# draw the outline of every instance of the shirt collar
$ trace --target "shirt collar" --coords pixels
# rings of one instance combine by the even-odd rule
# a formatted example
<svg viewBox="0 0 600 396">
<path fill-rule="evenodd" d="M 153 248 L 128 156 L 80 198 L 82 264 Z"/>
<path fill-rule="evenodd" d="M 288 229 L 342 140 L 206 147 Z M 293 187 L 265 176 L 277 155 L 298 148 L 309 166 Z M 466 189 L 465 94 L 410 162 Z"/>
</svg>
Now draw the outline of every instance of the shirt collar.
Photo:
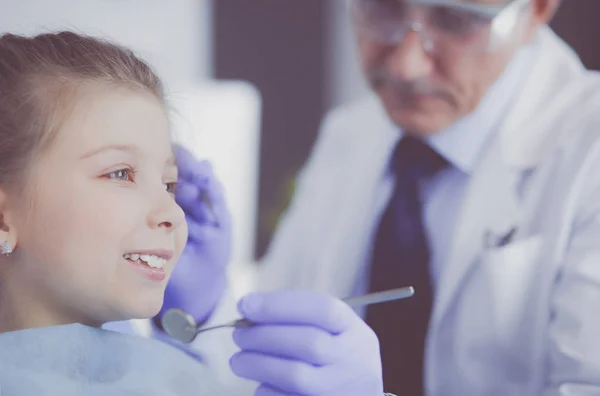
<svg viewBox="0 0 600 396">
<path fill-rule="evenodd" d="M 458 169 L 468 175 L 472 172 L 480 156 L 493 134 L 497 131 L 509 105 L 514 99 L 523 79 L 526 75 L 534 54 L 534 48 L 527 46 L 519 50 L 515 55 L 504 72 L 490 88 L 474 112 L 462 118 L 452 125 L 427 139 L 429 145 Z"/>
</svg>

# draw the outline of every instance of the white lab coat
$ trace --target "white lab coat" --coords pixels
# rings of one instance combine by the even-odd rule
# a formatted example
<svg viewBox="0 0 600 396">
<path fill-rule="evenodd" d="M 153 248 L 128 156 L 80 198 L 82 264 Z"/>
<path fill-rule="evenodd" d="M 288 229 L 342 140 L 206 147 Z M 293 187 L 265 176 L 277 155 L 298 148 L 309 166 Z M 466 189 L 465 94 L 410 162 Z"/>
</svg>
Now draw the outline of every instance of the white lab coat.
<svg viewBox="0 0 600 396">
<path fill-rule="evenodd" d="M 430 396 L 600 395 L 600 76 L 585 70 L 572 50 L 548 29 L 543 29 L 539 37 L 541 48 L 532 73 L 470 178 L 450 250 L 438 284 L 426 349 L 426 388 Z M 277 233 L 266 259 L 260 280 L 263 289 L 304 288 L 331 293 L 340 297 L 349 296 L 368 262 L 374 232 L 393 189 L 385 174 L 398 133 L 375 96 L 358 104 L 332 112 L 324 122 L 318 142 L 302 174 L 296 196 Z M 511 242 L 502 247 L 486 246 L 487 235 L 502 235 L 515 226 L 517 230 Z"/>
</svg>

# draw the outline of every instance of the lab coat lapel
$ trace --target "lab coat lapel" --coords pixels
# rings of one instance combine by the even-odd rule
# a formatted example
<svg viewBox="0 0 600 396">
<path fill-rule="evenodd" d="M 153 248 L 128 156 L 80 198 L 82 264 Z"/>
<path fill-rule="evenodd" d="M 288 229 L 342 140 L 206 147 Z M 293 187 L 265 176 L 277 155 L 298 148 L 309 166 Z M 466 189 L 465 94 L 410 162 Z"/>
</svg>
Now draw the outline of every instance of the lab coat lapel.
<svg viewBox="0 0 600 396">
<path fill-rule="evenodd" d="M 359 120 L 346 132 L 362 138 L 354 142 L 352 163 L 348 163 L 340 177 L 339 196 L 335 203 L 337 207 L 329 221 L 333 226 L 328 234 L 319 234 L 323 248 L 317 260 L 317 270 L 320 275 L 316 280 L 312 275 L 308 281 L 312 287 L 344 298 L 350 295 L 370 253 L 371 234 L 377 222 L 379 213 L 386 203 L 386 197 L 380 197 L 381 185 L 387 171 L 389 159 L 395 144 L 400 136 L 397 127 L 390 122 L 378 99 L 372 102 L 372 112 L 368 112 L 369 116 Z"/>
<path fill-rule="evenodd" d="M 477 257 L 487 245 L 507 235 L 518 226 L 517 222 L 519 218 L 519 204 L 517 194 L 517 188 L 520 172 L 510 168 L 504 161 L 501 145 L 496 143 L 473 175 L 460 210 L 459 218 L 447 265 L 442 272 L 436 291 L 436 301 L 433 319 L 434 325 L 439 319 L 441 314 L 447 310 L 448 305 L 471 267 L 477 262 Z"/>
<path fill-rule="evenodd" d="M 556 128 L 552 128 L 552 123 L 557 122 L 553 115 L 561 113 L 551 109 L 564 107 L 570 96 L 570 89 L 562 89 L 567 83 L 561 79 L 578 73 L 582 68 L 580 64 L 572 61 L 572 57 L 564 52 L 568 50 L 547 27 L 541 33 L 539 53 L 532 67 L 536 71 L 530 74 L 520 94 L 500 127 L 496 137 L 473 174 L 467 188 L 450 253 L 436 290 L 436 300 L 430 328 L 435 330 L 450 306 L 462 283 L 489 242 L 516 227 L 516 234 L 523 216 L 519 194 L 519 185 L 525 172 L 534 169 L 546 152 L 553 139 L 550 135 Z"/>
</svg>

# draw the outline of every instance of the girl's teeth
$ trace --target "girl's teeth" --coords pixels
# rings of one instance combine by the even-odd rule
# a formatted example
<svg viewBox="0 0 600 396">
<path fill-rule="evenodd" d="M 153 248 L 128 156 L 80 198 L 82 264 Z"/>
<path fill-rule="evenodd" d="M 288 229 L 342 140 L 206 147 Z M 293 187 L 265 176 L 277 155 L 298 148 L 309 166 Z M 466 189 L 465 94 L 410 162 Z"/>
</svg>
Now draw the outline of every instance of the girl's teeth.
<svg viewBox="0 0 600 396">
<path fill-rule="evenodd" d="M 160 257 L 152 255 L 138 254 L 124 254 L 124 258 L 134 262 L 139 260 L 151 267 L 160 269 L 164 267 L 166 260 Z"/>
</svg>

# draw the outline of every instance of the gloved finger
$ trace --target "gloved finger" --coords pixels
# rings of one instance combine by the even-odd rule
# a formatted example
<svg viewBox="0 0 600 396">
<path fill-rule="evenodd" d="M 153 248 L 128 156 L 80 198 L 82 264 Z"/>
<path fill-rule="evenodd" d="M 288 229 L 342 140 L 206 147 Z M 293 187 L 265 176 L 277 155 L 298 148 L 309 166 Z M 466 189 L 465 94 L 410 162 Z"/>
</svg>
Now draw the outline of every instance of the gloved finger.
<svg viewBox="0 0 600 396">
<path fill-rule="evenodd" d="M 282 391 L 276 388 L 266 385 L 263 384 L 258 387 L 255 393 L 255 396 L 301 396 L 303 395 L 294 394 L 287 392 Z"/>
<path fill-rule="evenodd" d="M 208 221 L 200 222 L 186 214 L 186 220 L 188 228 L 188 240 L 198 243 L 204 243 L 209 242 L 219 237 L 223 231 L 222 231 L 213 223 Z"/>
<path fill-rule="evenodd" d="M 280 291 L 250 294 L 241 299 L 238 305 L 238 310 L 246 319 L 263 324 L 284 324 L 309 325 L 321 328 L 333 334 L 337 334 L 347 330 L 352 324 L 356 323 L 359 319 L 355 312 L 346 304 L 340 300 L 327 295 L 298 290 L 283 290 Z"/>
<path fill-rule="evenodd" d="M 196 186 L 182 182 L 178 187 L 176 194 L 176 201 L 186 214 L 188 218 L 188 223 L 193 222 L 203 224 L 210 224 L 215 226 L 219 223 L 217 214 L 209 207 L 208 203 L 202 199 L 200 190 Z"/>
<path fill-rule="evenodd" d="M 211 201 L 219 201 L 223 199 L 224 195 L 224 188 L 221 182 L 217 179 L 215 175 L 207 180 L 206 187 L 206 192 Z"/>
<path fill-rule="evenodd" d="M 199 201 L 200 197 L 200 189 L 196 185 L 189 183 L 182 179 L 178 179 L 175 195 L 176 202 L 185 210 L 195 207 Z"/>
<path fill-rule="evenodd" d="M 230 366 L 233 373 L 238 376 L 246 379 L 253 380 L 288 393 L 306 395 L 316 395 L 315 388 L 315 381 L 318 376 L 318 368 L 302 362 L 284 359 L 273 356 L 258 353 L 242 351 L 234 355 L 230 361 Z"/>
<path fill-rule="evenodd" d="M 176 201 L 186 213 L 190 215 L 191 219 L 201 223 L 209 223 L 215 225 L 219 225 L 224 228 L 229 227 L 231 221 L 229 211 L 224 197 L 223 186 L 215 179 L 209 180 L 205 185 L 200 187 L 179 178 L 176 194 Z"/>
<path fill-rule="evenodd" d="M 211 178 L 207 184 L 207 188 L 204 191 L 211 207 L 211 210 L 218 220 L 218 222 L 222 227 L 227 228 L 230 226 L 231 220 L 224 187 L 222 183 L 215 178 Z"/>
<path fill-rule="evenodd" d="M 198 185 L 202 185 L 208 181 L 213 175 L 212 165 L 207 161 L 201 161 L 195 158 L 193 154 L 183 146 L 178 145 L 174 145 L 173 149 L 178 167 L 179 177 L 190 183 Z"/>
<path fill-rule="evenodd" d="M 341 343 L 337 342 L 337 336 L 331 334 L 316 327 L 308 326 L 264 325 L 260 325 L 253 327 L 236 329 L 233 334 L 234 341 L 239 348 L 245 351 L 251 351 L 305 362 L 314 365 L 320 366 L 332 364 L 338 360 L 340 352 Z"/>
</svg>

